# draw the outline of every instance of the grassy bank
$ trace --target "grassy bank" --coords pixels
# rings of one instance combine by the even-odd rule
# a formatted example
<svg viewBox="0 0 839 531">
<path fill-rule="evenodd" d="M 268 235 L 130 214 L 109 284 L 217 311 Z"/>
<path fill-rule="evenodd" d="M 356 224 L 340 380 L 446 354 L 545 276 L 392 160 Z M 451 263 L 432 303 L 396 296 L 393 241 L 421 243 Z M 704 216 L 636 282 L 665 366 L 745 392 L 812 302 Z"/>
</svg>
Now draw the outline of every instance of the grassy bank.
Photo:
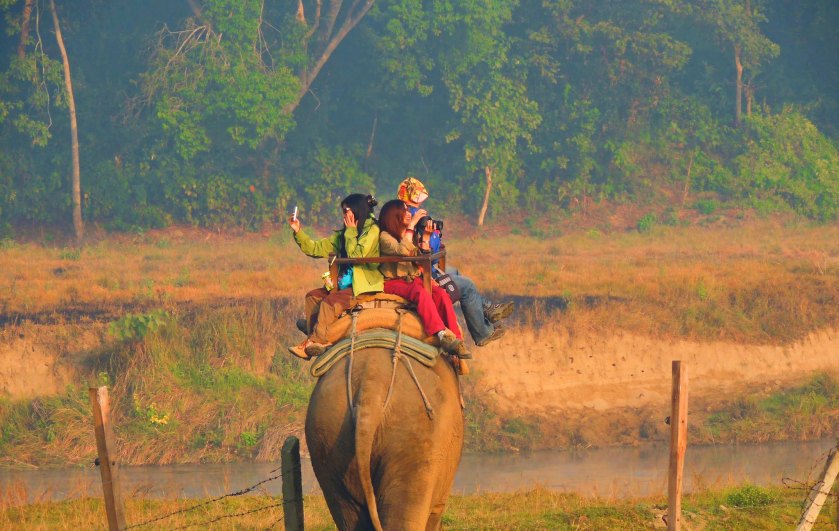
<svg viewBox="0 0 839 531">
<path fill-rule="evenodd" d="M 284 347 L 289 341 L 287 325 L 291 311 L 285 301 L 264 302 L 184 314 L 161 313 L 126 316 L 102 330 L 102 346 L 76 361 L 79 381 L 111 386 L 112 415 L 122 463 L 218 462 L 245 459 L 276 460 L 285 437 L 300 430 L 313 380 L 306 371 L 308 367 L 289 359 Z M 11 465 L 27 463 L 42 466 L 88 463 L 96 453 L 91 434 L 89 401 L 85 384 L 70 385 L 63 394 L 29 400 L 0 400 L 0 463 Z"/>
<path fill-rule="evenodd" d="M 540 489 L 508 494 L 487 494 L 452 497 L 444 517 L 445 529 L 533 529 L 596 530 L 665 529 L 662 517 L 666 512 L 666 499 L 609 500 L 583 497 Z M 690 529 L 751 530 L 783 530 L 792 528 L 800 515 L 803 491 L 779 488 L 762 488 L 747 485 L 718 490 L 710 490 L 686 496 L 683 501 L 683 526 Z M 257 496 L 228 499 L 171 517 L 144 528 L 165 529 L 196 526 L 207 529 L 252 528 L 271 528 L 279 523 L 282 514 L 280 498 Z M 0 527 L 7 529 L 88 529 L 105 526 L 105 514 L 101 500 L 87 499 L 17 506 L 8 494 L 0 510 Z M 129 525 L 143 522 L 200 504 L 202 500 L 157 500 L 131 499 L 126 504 L 126 518 Z M 306 529 L 334 529 L 323 497 L 307 496 L 304 501 Z M 835 503 L 823 508 L 814 530 L 831 530 L 835 528 L 836 510 Z"/>
<path fill-rule="evenodd" d="M 306 404 L 315 380 L 308 375 L 308 365 L 290 357 L 284 347 L 302 336 L 288 329 L 295 303 L 282 300 L 207 309 L 190 313 L 167 312 L 128 315 L 100 329 L 101 347 L 76 354 L 76 382 L 57 395 L 18 400 L 0 399 L 0 466 L 63 466 L 90 463 L 96 454 L 90 423 L 90 409 L 86 382 L 111 386 L 113 422 L 121 461 L 127 464 L 277 460 L 282 443 L 289 434 L 301 435 Z M 814 439 L 836 434 L 839 426 L 839 381 L 828 375 L 819 375 L 797 387 L 747 393 L 707 407 L 698 402 L 692 405 L 690 432 L 691 444 Z M 669 431 L 658 408 L 621 417 L 621 411 L 600 413 L 614 428 L 608 439 L 589 433 L 591 419 L 587 414 L 520 417 L 504 415 L 495 410 L 489 397 L 472 389 L 476 382 L 464 379 L 466 403 L 466 450 L 487 452 L 599 445 L 668 441 Z"/>
<path fill-rule="evenodd" d="M 813 440 L 839 435 L 839 380 L 827 374 L 819 374 L 803 384 L 768 392 L 763 390 L 730 396 L 723 401 L 711 404 L 691 399 L 689 431 L 690 444 L 704 445 L 736 442 L 747 443 L 793 440 Z M 472 451 L 493 452 L 538 450 L 550 448 L 583 448 L 602 446 L 603 435 L 588 431 L 592 413 L 520 417 L 499 415 L 482 395 L 466 392 L 470 398 L 466 412 L 466 448 Z M 649 408 L 628 416 L 621 410 L 597 412 L 612 429 L 607 440 L 612 444 L 667 443 L 670 437 L 670 426 L 663 421 L 661 408 Z"/>
</svg>

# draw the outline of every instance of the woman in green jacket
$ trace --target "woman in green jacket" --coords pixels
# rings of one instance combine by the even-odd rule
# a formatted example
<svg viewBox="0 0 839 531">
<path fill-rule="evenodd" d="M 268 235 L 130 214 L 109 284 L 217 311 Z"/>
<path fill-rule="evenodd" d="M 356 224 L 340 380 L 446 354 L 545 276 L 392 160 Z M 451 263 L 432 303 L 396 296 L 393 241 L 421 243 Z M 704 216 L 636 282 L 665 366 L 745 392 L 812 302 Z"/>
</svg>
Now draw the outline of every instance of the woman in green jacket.
<svg viewBox="0 0 839 531">
<path fill-rule="evenodd" d="M 318 288 L 307 293 L 305 301 L 306 322 L 298 323 L 298 327 L 310 336 L 300 344 L 289 348 L 293 354 L 304 359 L 323 353 L 328 347 L 328 328 L 350 305 L 353 297 L 363 294 L 383 291 L 383 277 L 376 263 L 351 266 L 341 266 L 337 279 L 331 279 L 335 286 L 330 292 L 325 288 Z M 335 231 L 331 236 L 313 241 L 302 229 L 299 219 L 291 218 L 289 223 L 294 233 L 294 239 L 305 254 L 312 257 L 328 257 L 330 253 L 349 258 L 378 257 L 380 232 L 373 211 L 378 201 L 371 195 L 351 194 L 340 203 L 345 227 Z"/>
</svg>

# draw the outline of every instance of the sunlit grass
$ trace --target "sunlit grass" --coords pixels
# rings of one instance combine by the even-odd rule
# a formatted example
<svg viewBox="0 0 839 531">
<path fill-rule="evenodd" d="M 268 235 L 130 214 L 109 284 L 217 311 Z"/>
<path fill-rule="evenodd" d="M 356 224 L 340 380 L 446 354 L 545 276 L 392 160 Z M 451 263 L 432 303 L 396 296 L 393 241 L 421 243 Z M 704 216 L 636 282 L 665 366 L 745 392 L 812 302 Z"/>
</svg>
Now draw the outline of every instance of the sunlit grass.
<svg viewBox="0 0 839 531">
<path fill-rule="evenodd" d="M 490 493 L 451 497 L 443 521 L 444 528 L 457 530 L 486 529 L 627 530 L 657 529 L 666 527 L 662 519 L 666 512 L 666 498 L 621 499 L 589 498 L 535 488 L 512 493 Z M 776 487 L 764 488 L 745 485 L 705 491 L 685 496 L 683 500 L 682 520 L 684 529 L 769 530 L 784 530 L 793 528 L 800 514 L 804 491 Z M 105 511 L 101 500 L 88 498 L 55 503 L 44 502 L 27 505 L 19 504 L 20 494 L 6 492 L 0 503 L 0 527 L 7 529 L 85 529 L 106 527 Z M 198 525 L 206 529 L 261 529 L 281 526 L 282 509 L 275 507 L 243 516 L 230 516 L 282 503 L 279 497 L 253 496 L 228 499 L 166 519 L 145 529 L 169 529 Z M 154 500 L 128 498 L 125 510 L 128 525 L 140 523 L 199 504 L 202 500 Z M 323 498 L 319 496 L 305 496 L 304 513 L 306 529 L 335 529 Z M 818 530 L 835 530 L 836 504 L 829 504 L 823 508 L 814 528 Z M 224 517 L 212 524 L 205 523 Z"/>
<path fill-rule="evenodd" d="M 839 323 L 839 226 L 786 226 L 767 221 L 735 228 L 671 227 L 657 226 L 651 233 L 583 231 L 539 239 L 529 236 L 448 238 L 449 262 L 474 279 L 483 291 L 497 296 L 562 297 L 571 303 L 563 320 L 582 331 L 622 329 L 653 336 L 760 343 L 786 342 L 805 337 L 809 332 Z M 283 231 L 267 236 L 253 234 L 235 237 L 170 229 L 133 238 L 114 237 L 75 252 L 32 244 L 7 245 L 0 253 L 0 318 L 77 311 L 118 315 L 118 309 L 195 306 L 277 298 L 301 298 L 307 289 L 319 285 L 325 261 L 304 257 Z M 522 314 L 535 310 L 523 307 Z"/>
</svg>

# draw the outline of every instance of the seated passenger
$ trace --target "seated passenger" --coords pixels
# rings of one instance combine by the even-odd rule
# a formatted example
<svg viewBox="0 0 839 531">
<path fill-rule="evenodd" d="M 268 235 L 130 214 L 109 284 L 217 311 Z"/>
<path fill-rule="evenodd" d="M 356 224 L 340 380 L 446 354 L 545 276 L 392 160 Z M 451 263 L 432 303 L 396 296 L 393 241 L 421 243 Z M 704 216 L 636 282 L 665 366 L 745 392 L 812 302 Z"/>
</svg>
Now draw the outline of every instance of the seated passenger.
<svg viewBox="0 0 839 531">
<path fill-rule="evenodd" d="M 330 346 L 328 328 L 345 310 L 349 309 L 353 297 L 366 293 L 382 292 L 383 288 L 383 278 L 376 263 L 351 266 L 340 265 L 338 279 L 331 279 L 335 287 L 330 291 L 323 287 L 308 292 L 305 301 L 305 321 L 297 325 L 310 336 L 300 344 L 288 348 L 295 356 L 305 359 L 321 354 Z M 314 241 L 302 230 L 299 219 L 289 218 L 289 224 L 294 233 L 294 239 L 304 254 L 313 257 L 328 257 L 330 253 L 346 258 L 379 257 L 379 229 L 372 210 L 378 203 L 372 195 L 350 194 L 340 204 L 345 228 L 336 230 L 331 236 Z"/>
<path fill-rule="evenodd" d="M 461 274 L 457 268 L 447 266 L 444 272 L 449 275 L 460 293 L 460 303 L 467 327 L 476 345 L 481 347 L 503 336 L 506 331 L 500 322 L 512 313 L 514 306 L 513 302 L 494 303 L 483 297 L 472 280 Z M 413 216 L 427 217 L 427 212 L 420 206 L 429 196 L 427 189 L 418 179 L 409 176 L 400 183 L 397 193 L 397 198 L 405 202 Z M 431 246 L 431 252 L 436 252 L 440 250 L 442 233 L 439 229 L 424 227 L 420 227 L 416 230 L 422 233 L 424 239 Z M 438 271 L 435 267 L 434 273 L 436 278 Z"/>
<path fill-rule="evenodd" d="M 424 288 L 422 276 L 424 272 L 416 264 L 405 262 L 403 263 L 381 263 L 380 269 L 385 279 L 384 286 L 385 293 L 398 295 L 415 303 L 426 333 L 430 336 L 436 335 L 445 351 L 460 358 L 471 359 L 471 354 L 466 350 L 453 306 L 448 294 L 445 290 L 434 283 L 431 294 Z M 383 206 L 380 216 L 380 251 L 382 256 L 416 256 L 419 248 L 413 243 L 414 228 L 420 216 L 412 216 L 403 202 L 398 200 L 391 200 Z"/>
</svg>

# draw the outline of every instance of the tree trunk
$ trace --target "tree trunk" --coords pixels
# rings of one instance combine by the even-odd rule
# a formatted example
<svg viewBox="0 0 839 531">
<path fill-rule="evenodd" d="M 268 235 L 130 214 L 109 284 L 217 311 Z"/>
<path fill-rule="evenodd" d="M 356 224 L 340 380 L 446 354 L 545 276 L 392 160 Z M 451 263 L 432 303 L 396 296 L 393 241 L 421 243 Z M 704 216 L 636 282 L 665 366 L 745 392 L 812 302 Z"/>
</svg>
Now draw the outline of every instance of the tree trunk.
<svg viewBox="0 0 839 531">
<path fill-rule="evenodd" d="M 486 189 L 481 209 L 479 214 L 478 221 L 478 226 L 483 226 L 484 221 L 485 217 L 488 207 L 488 203 L 490 195 L 492 184 L 492 169 L 489 165 L 485 167 L 486 185 Z"/>
<path fill-rule="evenodd" d="M 749 83 L 744 86 L 746 101 L 746 116 L 751 116 L 752 110 L 752 106 L 754 94 L 754 90 L 750 81 Z"/>
<path fill-rule="evenodd" d="M 690 188 L 691 176 L 692 166 L 693 166 L 696 153 L 694 150 L 691 154 L 686 174 L 686 178 L 683 192 L 682 201 L 682 206 L 684 207 L 687 201 Z"/>
<path fill-rule="evenodd" d="M 20 25 L 21 31 L 19 43 L 17 50 L 18 57 L 22 59 L 25 57 L 25 46 L 28 39 L 30 24 L 30 22 L 33 0 L 26 0 L 23 11 Z"/>
<path fill-rule="evenodd" d="M 297 21 L 305 25 L 306 24 L 305 9 L 303 4 L 303 0 L 298 0 L 298 6 L 296 16 Z"/>
<path fill-rule="evenodd" d="M 75 105 L 71 77 L 70 65 L 60 28 L 59 21 L 56 10 L 54 0 L 50 0 L 50 5 L 56 36 L 56 40 L 60 50 L 62 58 L 65 84 L 67 93 L 71 133 L 72 165 L 72 177 L 73 225 L 77 244 L 81 244 L 83 237 L 84 229 L 81 212 L 80 173 L 78 132 Z"/>
<path fill-rule="evenodd" d="M 741 121 L 742 107 L 742 103 L 743 81 L 742 83 L 743 66 L 741 60 L 741 50 L 739 44 L 735 44 L 734 49 L 734 55 L 736 70 L 736 94 L 735 117 L 735 126 L 739 126 Z"/>
</svg>

